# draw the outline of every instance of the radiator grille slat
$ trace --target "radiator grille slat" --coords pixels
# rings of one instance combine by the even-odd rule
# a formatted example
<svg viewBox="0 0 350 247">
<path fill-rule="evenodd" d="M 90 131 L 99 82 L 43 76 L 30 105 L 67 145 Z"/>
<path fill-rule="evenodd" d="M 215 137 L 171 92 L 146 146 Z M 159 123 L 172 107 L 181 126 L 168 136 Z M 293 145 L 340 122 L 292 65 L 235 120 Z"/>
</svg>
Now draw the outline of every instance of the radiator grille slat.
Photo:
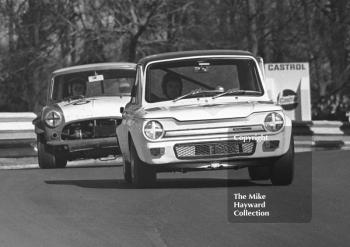
<svg viewBox="0 0 350 247">
<path fill-rule="evenodd" d="M 187 144 L 189 143 L 183 144 L 177 144 L 174 146 L 175 154 L 178 159 L 194 159 L 211 158 L 222 157 L 241 156 L 245 156 L 252 155 L 255 151 L 256 145 L 256 141 L 242 142 L 244 141 L 222 141 L 218 142 L 194 143 Z"/>
<path fill-rule="evenodd" d="M 62 132 L 61 136 L 62 140 L 90 139 L 99 138 L 103 138 L 112 137 L 116 136 L 116 127 L 120 124 L 121 120 L 119 119 L 114 119 L 109 118 L 105 119 L 101 119 L 85 120 L 72 123 L 65 126 Z"/>
</svg>

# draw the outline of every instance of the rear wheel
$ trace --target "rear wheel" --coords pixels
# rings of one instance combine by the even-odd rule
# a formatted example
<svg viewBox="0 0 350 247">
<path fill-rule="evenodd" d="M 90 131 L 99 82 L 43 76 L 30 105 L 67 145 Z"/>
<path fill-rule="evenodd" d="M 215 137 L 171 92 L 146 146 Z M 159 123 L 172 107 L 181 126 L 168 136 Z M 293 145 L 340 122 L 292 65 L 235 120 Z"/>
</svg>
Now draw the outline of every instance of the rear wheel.
<svg viewBox="0 0 350 247">
<path fill-rule="evenodd" d="M 252 180 L 266 180 L 270 179 L 271 175 L 271 167 L 269 166 L 251 166 L 253 167 L 248 167 L 249 175 Z"/>
<path fill-rule="evenodd" d="M 67 164 L 67 160 L 58 156 L 47 151 L 47 146 L 43 143 L 39 141 L 37 142 L 38 152 L 38 159 L 39 167 L 43 169 L 63 168 L 65 168 Z"/>
<path fill-rule="evenodd" d="M 292 183 L 294 175 L 294 141 L 293 136 L 291 136 L 289 148 L 287 152 L 276 160 L 271 168 L 271 181 L 273 185 L 288 185 Z"/>
<path fill-rule="evenodd" d="M 156 171 L 151 167 L 146 164 L 141 160 L 139 158 L 134 145 L 131 141 L 130 148 L 130 160 L 131 176 L 131 180 L 134 185 L 138 187 L 146 187 L 151 185 L 155 183 L 156 181 Z"/>
</svg>

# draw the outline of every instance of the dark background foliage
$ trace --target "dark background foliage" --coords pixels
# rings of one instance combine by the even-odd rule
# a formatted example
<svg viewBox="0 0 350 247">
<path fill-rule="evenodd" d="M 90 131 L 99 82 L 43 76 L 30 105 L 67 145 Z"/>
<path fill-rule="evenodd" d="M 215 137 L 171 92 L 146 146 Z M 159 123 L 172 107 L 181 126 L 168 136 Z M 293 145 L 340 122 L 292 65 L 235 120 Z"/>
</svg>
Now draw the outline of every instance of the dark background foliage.
<svg viewBox="0 0 350 247">
<path fill-rule="evenodd" d="M 198 1 L 172 0 L 59 0 L 55 1 L 45 0 L 0 0 L 0 111 L 36 111 L 45 103 L 46 91 L 50 73 L 55 69 L 71 65 L 110 61 L 136 61 L 143 56 L 160 52 L 199 49 L 239 49 L 248 50 L 264 58 L 265 62 L 309 62 L 311 70 L 312 101 L 317 102 L 321 96 L 337 92 L 350 93 L 350 61 L 349 57 L 350 45 L 350 1 L 342 0 L 205 0 Z"/>
</svg>

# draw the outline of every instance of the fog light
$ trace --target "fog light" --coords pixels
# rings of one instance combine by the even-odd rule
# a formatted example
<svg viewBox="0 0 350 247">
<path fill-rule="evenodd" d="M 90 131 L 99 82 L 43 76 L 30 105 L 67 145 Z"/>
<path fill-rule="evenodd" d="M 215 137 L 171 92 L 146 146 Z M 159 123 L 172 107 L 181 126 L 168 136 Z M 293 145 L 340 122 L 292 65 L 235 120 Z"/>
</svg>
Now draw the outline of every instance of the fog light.
<svg viewBox="0 0 350 247">
<path fill-rule="evenodd" d="M 163 148 L 151 148 L 150 151 L 151 155 L 154 156 L 162 156 L 164 153 L 165 149 Z"/>
<path fill-rule="evenodd" d="M 273 140 L 271 141 L 265 141 L 263 144 L 263 150 L 264 152 L 268 152 L 276 150 L 279 146 L 279 140 Z"/>
</svg>

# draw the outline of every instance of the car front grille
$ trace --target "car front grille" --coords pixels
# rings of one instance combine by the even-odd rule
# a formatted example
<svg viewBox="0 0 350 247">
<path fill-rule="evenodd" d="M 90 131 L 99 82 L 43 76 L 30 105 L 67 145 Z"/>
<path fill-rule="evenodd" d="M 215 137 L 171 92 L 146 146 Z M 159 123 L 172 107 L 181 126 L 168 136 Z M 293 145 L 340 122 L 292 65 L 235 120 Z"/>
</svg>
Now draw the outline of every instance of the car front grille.
<svg viewBox="0 0 350 247">
<path fill-rule="evenodd" d="M 61 140 L 65 140 L 90 139 L 99 138 L 111 137 L 116 136 L 116 127 L 120 124 L 121 120 L 119 119 L 96 119 L 92 120 L 87 120 L 73 123 L 69 124 L 64 127 L 61 136 Z"/>
<path fill-rule="evenodd" d="M 241 156 L 245 156 L 252 155 L 255 151 L 256 145 L 256 141 L 251 141 L 247 142 L 241 141 L 221 141 L 219 142 L 192 143 L 181 144 L 177 144 L 174 146 L 175 154 L 178 159 L 192 159 L 215 158 L 224 157 Z"/>
</svg>

